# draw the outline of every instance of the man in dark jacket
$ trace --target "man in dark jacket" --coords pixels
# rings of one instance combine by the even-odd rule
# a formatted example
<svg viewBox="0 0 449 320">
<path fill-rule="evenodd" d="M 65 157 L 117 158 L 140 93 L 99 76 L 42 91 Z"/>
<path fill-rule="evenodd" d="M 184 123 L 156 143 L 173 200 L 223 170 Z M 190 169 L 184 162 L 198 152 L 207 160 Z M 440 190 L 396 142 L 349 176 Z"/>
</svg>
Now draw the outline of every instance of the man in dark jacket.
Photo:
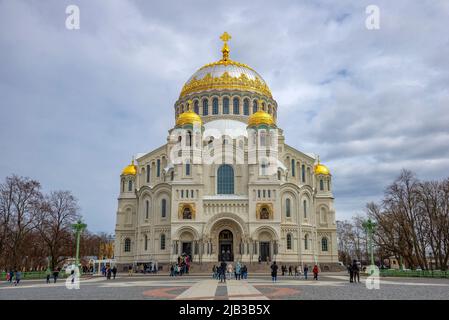
<svg viewBox="0 0 449 320">
<path fill-rule="evenodd" d="M 277 267 L 276 262 L 275 260 L 271 266 L 271 268 L 272 272 L 271 270 L 272 281 L 275 282 L 276 282 L 277 278 L 278 265 Z"/>
<path fill-rule="evenodd" d="M 353 283 L 353 275 L 354 275 L 352 266 L 350 263 L 347 267 L 350 278 L 350 283 Z"/>
<path fill-rule="evenodd" d="M 220 264 L 220 282 L 226 282 L 226 268 L 227 266 L 225 261 L 223 259 Z"/>
</svg>

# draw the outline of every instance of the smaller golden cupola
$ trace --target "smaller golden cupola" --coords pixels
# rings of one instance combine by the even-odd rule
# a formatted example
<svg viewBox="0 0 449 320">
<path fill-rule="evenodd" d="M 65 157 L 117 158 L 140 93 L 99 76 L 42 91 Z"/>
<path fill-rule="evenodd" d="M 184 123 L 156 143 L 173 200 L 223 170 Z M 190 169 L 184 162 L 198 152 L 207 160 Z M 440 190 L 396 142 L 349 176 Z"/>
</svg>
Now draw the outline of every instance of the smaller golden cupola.
<svg viewBox="0 0 449 320">
<path fill-rule="evenodd" d="M 137 168 L 135 164 L 134 163 L 134 159 L 133 157 L 131 164 L 130 164 L 123 169 L 122 174 L 123 175 L 136 175 L 137 171 Z"/>
<path fill-rule="evenodd" d="M 202 124 L 202 120 L 200 116 L 196 113 L 194 112 L 192 107 L 193 103 L 191 99 L 188 102 L 188 110 L 179 115 L 179 116 L 176 121 L 176 126 L 193 125 L 197 124 L 201 126 Z"/>
<path fill-rule="evenodd" d="M 330 175 L 330 171 L 327 166 L 324 165 L 320 163 L 320 160 L 318 156 L 318 163 L 315 165 L 314 170 L 315 175 Z"/>
<path fill-rule="evenodd" d="M 272 116 L 268 113 L 262 109 L 262 105 L 263 101 L 259 99 L 258 106 L 258 111 L 250 115 L 248 121 L 248 127 L 258 126 L 260 125 L 275 126 L 275 122 Z"/>
</svg>

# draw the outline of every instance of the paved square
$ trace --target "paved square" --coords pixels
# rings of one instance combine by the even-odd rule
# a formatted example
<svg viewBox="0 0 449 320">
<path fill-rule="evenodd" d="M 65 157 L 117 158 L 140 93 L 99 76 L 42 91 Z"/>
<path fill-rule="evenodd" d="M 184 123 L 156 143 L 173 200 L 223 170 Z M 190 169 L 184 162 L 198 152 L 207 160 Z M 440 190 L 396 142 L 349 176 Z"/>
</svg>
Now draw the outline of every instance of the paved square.
<svg viewBox="0 0 449 320">
<path fill-rule="evenodd" d="M 361 278 L 361 284 L 349 283 L 347 275 L 343 273 L 329 273 L 322 275 L 318 281 L 299 279 L 291 277 L 279 277 L 278 282 L 273 283 L 268 275 L 258 275 L 250 276 L 248 280 L 228 280 L 224 284 L 206 275 L 191 275 L 173 278 L 163 275 L 120 275 L 116 280 L 107 280 L 103 277 L 82 278 L 79 290 L 67 289 L 63 280 L 55 284 L 46 284 L 45 279 L 39 280 L 24 280 L 18 287 L 2 281 L 0 285 L 0 300 L 39 299 L 57 300 L 84 299 L 94 300 L 111 299 L 118 300 L 139 299 L 197 300 L 256 300 L 279 299 L 307 300 L 330 299 L 357 300 L 361 299 L 376 300 L 389 300 L 394 299 L 401 300 L 416 299 L 420 300 L 435 299 L 449 300 L 449 279 L 405 278 L 381 278 L 380 290 L 370 290 L 365 287 L 364 277 Z"/>
</svg>

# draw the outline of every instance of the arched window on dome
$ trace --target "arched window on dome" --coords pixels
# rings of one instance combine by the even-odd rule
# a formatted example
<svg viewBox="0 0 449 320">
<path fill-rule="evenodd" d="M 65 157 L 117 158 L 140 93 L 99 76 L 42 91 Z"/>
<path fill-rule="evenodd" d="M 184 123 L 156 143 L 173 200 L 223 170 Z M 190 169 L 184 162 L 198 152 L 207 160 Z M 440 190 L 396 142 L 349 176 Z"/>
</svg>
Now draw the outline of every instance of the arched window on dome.
<svg viewBox="0 0 449 320">
<path fill-rule="evenodd" d="M 272 114 L 272 107 L 270 104 L 268 107 L 268 113 L 271 114 Z"/>
<path fill-rule="evenodd" d="M 285 203 L 286 209 L 286 217 L 289 217 L 287 218 L 291 217 L 291 202 L 290 198 L 287 198 Z"/>
<path fill-rule="evenodd" d="M 206 116 L 208 115 L 208 100 L 206 99 L 204 99 L 202 103 L 203 105 L 203 115 Z"/>
<path fill-rule="evenodd" d="M 260 133 L 260 146 L 265 147 L 266 145 L 266 134 L 265 130 L 261 130 Z"/>
<path fill-rule="evenodd" d="M 223 114 L 229 114 L 229 98 L 225 97 L 224 99 L 223 97 Z"/>
<path fill-rule="evenodd" d="M 258 108 L 258 105 L 257 100 L 254 100 L 253 103 L 253 113 L 256 113 Z"/>
<path fill-rule="evenodd" d="M 128 191 L 131 192 L 132 191 L 132 187 L 133 185 L 132 180 L 129 180 L 128 183 Z"/>
<path fill-rule="evenodd" d="M 184 107 L 182 104 L 180 107 L 180 113 L 183 113 L 184 111 Z"/>
<path fill-rule="evenodd" d="M 212 105 L 213 109 L 212 112 L 214 115 L 218 114 L 218 98 L 213 98 L 213 107 Z"/>
<path fill-rule="evenodd" d="M 249 101 L 250 100 L 246 99 L 244 101 L 244 109 L 243 111 L 244 115 L 249 115 Z"/>
<path fill-rule="evenodd" d="M 236 115 L 240 114 L 240 112 L 239 108 L 240 108 L 239 104 L 239 100 L 236 96 L 233 100 L 233 114 L 237 114 Z"/>
<path fill-rule="evenodd" d="M 219 167 L 217 171 L 217 194 L 234 194 L 234 171 L 231 165 L 225 164 Z"/>
<path fill-rule="evenodd" d="M 320 179 L 320 191 L 324 191 L 324 183 L 323 179 Z"/>
<path fill-rule="evenodd" d="M 198 100 L 195 100 L 194 105 L 194 112 L 197 114 L 199 114 L 199 104 Z"/>
<path fill-rule="evenodd" d="M 262 103 L 262 110 L 266 112 L 267 111 L 265 103 Z"/>
<path fill-rule="evenodd" d="M 288 233 L 286 238 L 286 242 L 287 250 L 291 250 L 292 248 L 292 235 L 289 233 Z"/>
</svg>

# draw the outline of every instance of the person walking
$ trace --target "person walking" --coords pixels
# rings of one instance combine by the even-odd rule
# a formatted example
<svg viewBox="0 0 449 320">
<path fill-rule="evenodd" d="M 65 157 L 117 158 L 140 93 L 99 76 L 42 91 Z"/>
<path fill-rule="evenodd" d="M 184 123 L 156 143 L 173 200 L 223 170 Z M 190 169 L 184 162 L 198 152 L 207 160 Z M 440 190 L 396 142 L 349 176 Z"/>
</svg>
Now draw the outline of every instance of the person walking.
<svg viewBox="0 0 449 320">
<path fill-rule="evenodd" d="M 14 283 L 16 287 L 19 283 L 21 279 L 21 272 L 18 270 L 16 270 L 15 275 L 15 281 Z"/>
<path fill-rule="evenodd" d="M 54 283 L 56 283 L 59 275 L 59 271 L 56 267 L 55 270 L 53 272 L 53 277 Z"/>
<path fill-rule="evenodd" d="M 235 274 L 236 280 L 240 280 L 241 278 L 241 265 L 239 261 L 238 261 L 236 265 L 235 272 Z"/>
<path fill-rule="evenodd" d="M 9 282 L 12 283 L 13 281 L 14 275 L 14 271 L 11 269 L 9 272 Z"/>
<path fill-rule="evenodd" d="M 111 279 L 112 271 L 111 267 L 109 266 L 108 265 L 107 272 L 107 280 L 110 280 Z"/>
<path fill-rule="evenodd" d="M 223 259 L 220 265 L 220 282 L 226 282 L 226 266 L 227 268 L 226 261 L 225 263 Z"/>
<path fill-rule="evenodd" d="M 348 264 L 347 269 L 348 269 L 349 277 L 350 277 L 349 280 L 350 283 L 353 283 L 353 278 L 354 274 L 353 269 L 351 264 Z"/>
<path fill-rule="evenodd" d="M 245 265 L 243 265 L 242 270 L 242 279 L 247 279 L 247 271 L 248 273 L 247 269 L 247 266 Z"/>
<path fill-rule="evenodd" d="M 132 265 L 129 265 L 128 268 L 128 275 L 131 276 L 132 276 L 133 269 Z"/>
<path fill-rule="evenodd" d="M 289 276 L 290 276 L 294 275 L 292 273 L 292 266 L 290 265 L 288 269 L 289 271 Z"/>
<path fill-rule="evenodd" d="M 312 271 L 314 276 L 314 280 L 318 280 L 318 276 L 319 270 L 317 265 L 315 265 Z"/>
<path fill-rule="evenodd" d="M 278 265 L 277 267 L 276 262 L 275 260 L 271 266 L 271 268 L 272 272 L 271 270 L 272 281 L 275 282 L 277 281 L 277 277 Z"/>
<path fill-rule="evenodd" d="M 115 265 L 112 269 L 113 279 L 117 278 L 116 277 L 117 272 L 117 268 Z"/>
<path fill-rule="evenodd" d="M 304 272 L 304 279 L 307 280 L 308 278 L 307 279 L 308 274 L 308 271 L 309 269 L 307 265 L 305 265 L 303 270 Z"/>
<path fill-rule="evenodd" d="M 49 284 L 50 282 L 51 275 L 51 271 L 50 268 L 47 268 L 46 273 L 46 283 Z"/>
<path fill-rule="evenodd" d="M 353 272 L 353 279 L 354 283 L 360 282 L 360 270 L 358 264 L 356 260 L 353 260 L 352 268 Z"/>
<path fill-rule="evenodd" d="M 233 266 L 230 262 L 227 266 L 227 279 L 230 280 L 232 276 L 233 272 Z"/>
</svg>

